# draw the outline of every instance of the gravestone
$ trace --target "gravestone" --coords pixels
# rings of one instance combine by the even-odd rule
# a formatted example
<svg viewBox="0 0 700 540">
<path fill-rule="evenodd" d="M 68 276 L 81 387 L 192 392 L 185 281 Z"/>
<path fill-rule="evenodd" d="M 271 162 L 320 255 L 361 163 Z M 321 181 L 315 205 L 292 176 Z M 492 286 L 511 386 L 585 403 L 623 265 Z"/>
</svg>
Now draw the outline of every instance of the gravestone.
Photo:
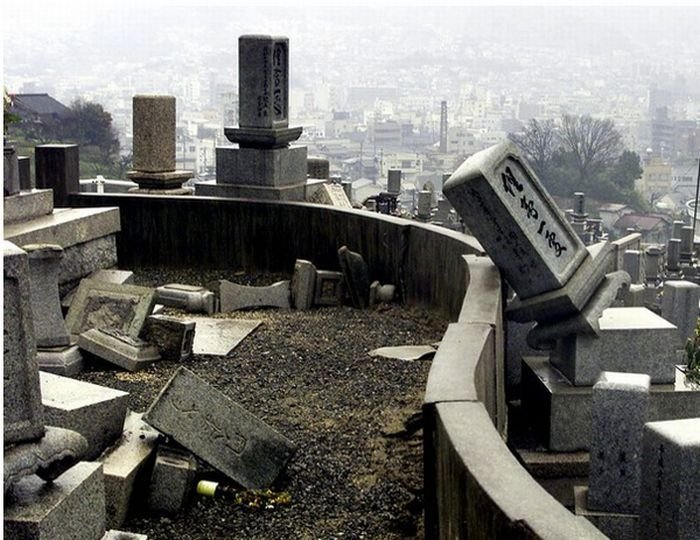
<svg viewBox="0 0 700 540">
<path fill-rule="evenodd" d="M 320 204 L 328 205 L 340 208 L 352 208 L 352 205 L 343 188 L 340 184 L 330 184 L 326 183 L 319 186 L 309 199 L 309 202 Z"/>
<path fill-rule="evenodd" d="M 662 269 L 661 264 L 662 252 L 658 247 L 650 246 L 645 250 L 644 256 L 645 276 L 647 280 L 653 280 L 655 281 L 659 279 Z"/>
<path fill-rule="evenodd" d="M 18 156 L 18 165 L 19 175 L 20 189 L 25 191 L 29 190 L 33 190 L 35 187 L 35 183 L 31 175 L 31 158 L 28 156 Z"/>
<path fill-rule="evenodd" d="M 316 279 L 316 268 L 310 261 L 299 259 L 295 261 L 293 276 L 291 282 L 291 300 L 293 305 L 296 309 L 303 310 L 309 309 L 313 305 Z"/>
<path fill-rule="evenodd" d="M 418 192 L 417 213 L 417 217 L 422 220 L 429 220 L 431 216 L 431 209 L 432 195 L 430 191 L 426 190 L 422 190 Z"/>
<path fill-rule="evenodd" d="M 227 280 L 219 280 L 219 290 L 220 312 L 225 313 L 241 309 L 264 307 L 275 307 L 283 309 L 291 309 L 290 296 L 290 281 L 286 280 L 280 281 L 269 286 L 261 287 L 244 286 Z"/>
<path fill-rule="evenodd" d="M 183 188 L 182 184 L 194 176 L 193 171 L 183 170 L 176 170 L 176 100 L 174 96 L 162 95 L 135 95 L 132 100 L 133 124 L 133 170 L 127 173 L 127 178 L 138 184 L 138 188 L 131 188 L 130 192 L 160 194 L 187 195 L 191 193 L 191 189 Z"/>
<path fill-rule="evenodd" d="M 681 348 L 685 346 L 686 341 L 694 335 L 699 313 L 700 291 L 700 286 L 692 282 L 680 280 L 669 280 L 664 282 L 661 309 L 661 316 L 677 325 L 678 330 L 677 347 Z"/>
<path fill-rule="evenodd" d="M 155 302 L 166 306 L 179 308 L 188 312 L 212 314 L 215 309 L 215 294 L 204 287 L 173 283 L 155 288 Z"/>
<path fill-rule="evenodd" d="M 641 479 L 642 443 L 642 436 L 644 425 L 648 418 L 650 382 L 649 375 L 630 373 L 623 373 L 603 371 L 593 388 L 592 397 L 592 428 L 588 498 L 588 509 L 617 513 L 634 514 L 638 512 Z"/>
<path fill-rule="evenodd" d="M 4 445 L 40 438 L 44 432 L 43 410 L 41 404 L 40 388 L 30 291 L 28 254 L 10 242 L 3 241 L 3 264 L 4 280 L 3 285 L 4 311 L 3 322 L 4 340 L 3 366 L 4 372 L 3 397 Z"/>
<path fill-rule="evenodd" d="M 638 250 L 626 250 L 623 256 L 623 269 L 630 275 L 631 283 L 635 284 L 644 283 L 645 279 L 645 275 L 644 260 L 642 256 L 642 252 Z"/>
<path fill-rule="evenodd" d="M 444 193 L 504 275 L 521 300 L 564 287 L 587 256 L 585 247 L 568 222 L 562 218 L 556 205 L 512 143 L 505 142 L 473 155 L 460 166 L 443 187 Z"/>
<path fill-rule="evenodd" d="M 315 179 L 329 179 L 330 173 L 330 165 L 328 159 L 312 157 L 307 157 L 307 177 Z"/>
<path fill-rule="evenodd" d="M 92 328 L 103 328 L 117 329 L 133 337 L 138 337 L 142 329 L 146 319 L 151 313 L 155 302 L 155 291 L 150 288 L 132 285 L 116 284 L 90 279 L 82 279 L 66 317 L 66 325 L 71 334 L 78 335 Z"/>
<path fill-rule="evenodd" d="M 37 347 L 57 347 L 70 345 L 70 336 L 66 327 L 61 308 L 58 285 L 59 266 L 63 257 L 63 250 L 60 246 L 51 244 L 33 244 L 22 246 L 28 254 L 30 277 L 31 301 Z"/>
<path fill-rule="evenodd" d="M 681 230 L 681 245 L 680 250 L 683 261 L 689 263 L 691 260 L 694 253 L 694 231 L 692 226 L 683 226 Z"/>
<path fill-rule="evenodd" d="M 352 182 L 350 181 L 343 181 L 342 180 L 341 185 L 347 197 L 351 204 L 352 204 L 353 199 L 352 198 Z"/>
<path fill-rule="evenodd" d="M 399 169 L 389 169 L 388 172 L 387 186 L 387 190 L 389 193 L 398 195 L 401 191 L 401 187 L 402 171 Z"/>
<path fill-rule="evenodd" d="M 671 238 L 674 239 L 681 239 L 681 233 L 682 229 L 685 225 L 684 221 L 678 220 L 674 220 L 672 224 Z"/>
<path fill-rule="evenodd" d="M 295 451 L 293 443 L 189 370 L 181 367 L 173 376 L 145 414 L 144 419 L 160 431 L 170 436 L 180 444 L 236 482 L 249 489 L 266 488 L 274 481 Z"/>
<path fill-rule="evenodd" d="M 644 428 L 643 442 L 642 484 L 640 506 L 640 529 L 647 538 L 680 539 L 689 540 L 697 538 L 700 530 L 700 515 L 697 504 L 700 499 L 700 476 L 697 471 L 700 461 L 700 418 L 647 423 Z"/>
<path fill-rule="evenodd" d="M 671 272 L 676 272 L 680 270 L 681 254 L 681 240 L 676 238 L 672 238 L 668 240 L 667 249 L 667 257 L 666 262 L 667 270 Z"/>
<path fill-rule="evenodd" d="M 339 264 L 344 275 L 349 297 L 354 307 L 361 309 L 367 308 L 369 301 L 369 295 L 370 283 L 368 266 L 361 255 L 348 249 L 347 246 L 342 246 L 338 251 Z"/>
<path fill-rule="evenodd" d="M 243 320 L 229 319 L 216 319 L 210 318 L 198 317 L 193 320 L 196 321 L 196 332 L 194 337 L 193 350 L 194 354 L 201 355 L 227 356 L 235 347 L 261 324 L 261 320 L 247 319 Z"/>
<path fill-rule="evenodd" d="M 67 206 L 68 193 L 76 193 L 80 192 L 79 147 L 75 144 L 46 144 L 35 146 L 35 166 L 36 188 L 41 189 L 53 189 L 54 207 L 63 207 Z"/>
<path fill-rule="evenodd" d="M 17 154 L 14 146 L 6 145 L 4 147 L 4 164 L 3 168 L 4 184 L 4 196 L 10 196 L 18 194 L 21 190 L 19 167 Z"/>
</svg>

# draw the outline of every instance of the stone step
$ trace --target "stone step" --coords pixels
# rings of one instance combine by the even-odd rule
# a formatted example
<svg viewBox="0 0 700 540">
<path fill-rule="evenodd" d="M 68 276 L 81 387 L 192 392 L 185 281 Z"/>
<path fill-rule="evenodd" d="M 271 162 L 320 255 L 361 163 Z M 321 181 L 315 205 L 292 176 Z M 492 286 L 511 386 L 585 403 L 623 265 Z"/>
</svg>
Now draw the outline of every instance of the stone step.
<svg viewBox="0 0 700 540">
<path fill-rule="evenodd" d="M 113 234 L 120 231 L 120 220 L 118 208 L 109 207 L 107 208 L 58 208 L 48 215 L 43 215 L 27 221 L 7 225 L 4 229 L 4 239 L 9 241 L 19 246 L 30 244 L 59 244 L 63 249 Z"/>
<path fill-rule="evenodd" d="M 88 443 L 87 459 L 95 459 L 121 436 L 127 410 L 127 392 L 40 371 L 41 394 L 46 424 L 73 430 L 84 436 Z"/>
<path fill-rule="evenodd" d="M 101 540 L 105 531 L 105 503 L 102 465 L 94 462 L 80 462 L 61 475 L 51 483 L 46 483 L 35 475 L 28 476 L 17 483 L 5 497 L 4 506 L 4 538 L 35 540 Z"/>
<path fill-rule="evenodd" d="M 522 404 L 525 415 L 533 420 L 533 427 L 541 440 L 550 451 L 569 452 L 580 450 L 589 450 L 591 438 L 591 406 L 592 386 L 574 386 L 543 357 L 524 357 L 522 364 Z M 700 386 L 685 382 L 685 375 L 676 368 L 675 384 L 652 384 L 649 407 L 649 421 L 700 417 Z"/>
<path fill-rule="evenodd" d="M 54 208 L 53 203 L 53 193 L 51 189 L 36 189 L 32 190 L 22 191 L 16 195 L 4 197 L 4 208 L 3 223 L 6 225 L 12 223 L 27 221 L 51 214 Z"/>
</svg>

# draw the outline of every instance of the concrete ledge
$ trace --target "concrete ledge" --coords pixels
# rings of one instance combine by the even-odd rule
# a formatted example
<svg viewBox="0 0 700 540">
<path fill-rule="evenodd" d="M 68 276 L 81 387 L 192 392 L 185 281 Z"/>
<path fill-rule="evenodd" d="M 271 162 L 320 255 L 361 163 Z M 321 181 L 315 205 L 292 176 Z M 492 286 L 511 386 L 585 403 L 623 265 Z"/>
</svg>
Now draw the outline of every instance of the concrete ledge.
<svg viewBox="0 0 700 540">
<path fill-rule="evenodd" d="M 3 220 L 4 224 L 13 223 L 21 221 L 34 219 L 38 217 L 50 214 L 53 210 L 53 194 L 51 189 L 21 191 L 18 195 L 4 197 L 4 211 Z"/>
<path fill-rule="evenodd" d="M 59 244 L 63 249 L 116 233 L 120 230 L 120 217 L 118 208 L 56 208 L 52 214 L 36 218 L 27 222 L 10 224 L 4 227 L 4 238 L 20 246 L 28 244 L 42 243 Z"/>
</svg>

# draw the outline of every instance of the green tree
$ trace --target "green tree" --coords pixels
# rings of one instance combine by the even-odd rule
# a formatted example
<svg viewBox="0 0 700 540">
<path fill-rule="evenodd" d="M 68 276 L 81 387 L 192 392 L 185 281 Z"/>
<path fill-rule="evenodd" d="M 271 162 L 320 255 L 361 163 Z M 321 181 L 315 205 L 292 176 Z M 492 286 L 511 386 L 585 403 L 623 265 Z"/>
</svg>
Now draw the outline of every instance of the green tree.
<svg viewBox="0 0 700 540">
<path fill-rule="evenodd" d="M 119 148 L 119 143 L 116 131 L 112 124 L 112 117 L 100 104 L 79 99 L 73 102 L 70 108 L 72 113 L 69 119 L 65 121 L 61 127 L 62 139 L 67 142 L 75 142 L 81 145 L 81 151 L 95 149 L 98 160 L 101 164 L 109 166 L 118 158 Z"/>
</svg>

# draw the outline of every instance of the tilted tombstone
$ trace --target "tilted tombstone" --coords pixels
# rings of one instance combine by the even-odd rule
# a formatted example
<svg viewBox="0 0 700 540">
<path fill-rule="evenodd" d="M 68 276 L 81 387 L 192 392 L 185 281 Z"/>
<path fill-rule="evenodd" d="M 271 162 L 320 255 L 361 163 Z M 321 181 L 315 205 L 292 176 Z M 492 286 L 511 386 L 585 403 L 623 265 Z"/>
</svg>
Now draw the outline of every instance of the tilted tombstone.
<svg viewBox="0 0 700 540">
<path fill-rule="evenodd" d="M 473 155 L 465 161 L 450 178 L 443 188 L 444 193 L 501 271 L 521 299 L 526 299 L 564 286 L 588 255 L 584 245 L 571 226 L 561 215 L 555 203 L 512 143 L 505 142 Z"/>
</svg>

